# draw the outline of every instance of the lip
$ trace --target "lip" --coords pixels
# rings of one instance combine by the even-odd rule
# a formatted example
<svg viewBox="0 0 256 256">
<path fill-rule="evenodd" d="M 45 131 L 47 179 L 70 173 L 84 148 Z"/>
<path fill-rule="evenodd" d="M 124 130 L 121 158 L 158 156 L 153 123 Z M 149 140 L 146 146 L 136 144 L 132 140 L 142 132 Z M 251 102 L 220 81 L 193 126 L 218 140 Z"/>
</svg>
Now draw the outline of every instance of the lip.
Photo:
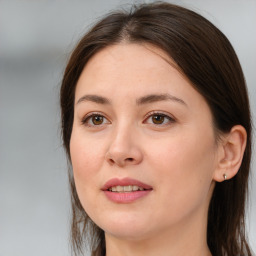
<svg viewBox="0 0 256 256">
<path fill-rule="evenodd" d="M 149 185 L 137 180 L 128 177 L 121 179 L 115 178 L 111 179 L 105 183 L 105 184 L 102 188 L 103 191 L 105 191 L 109 189 L 111 187 L 118 186 L 122 186 L 135 185 L 143 188 L 144 189 L 148 190 L 152 190 L 152 186 Z"/>
<path fill-rule="evenodd" d="M 106 182 L 104 186 L 103 185 L 102 190 L 108 199 L 113 202 L 122 204 L 131 203 L 135 201 L 148 195 L 153 189 L 151 186 L 135 179 L 127 178 L 121 179 L 115 178 Z M 115 186 L 119 186 L 117 185 L 122 186 L 135 185 L 147 190 L 140 191 L 126 192 L 113 192 L 108 190 L 109 188 Z"/>
</svg>

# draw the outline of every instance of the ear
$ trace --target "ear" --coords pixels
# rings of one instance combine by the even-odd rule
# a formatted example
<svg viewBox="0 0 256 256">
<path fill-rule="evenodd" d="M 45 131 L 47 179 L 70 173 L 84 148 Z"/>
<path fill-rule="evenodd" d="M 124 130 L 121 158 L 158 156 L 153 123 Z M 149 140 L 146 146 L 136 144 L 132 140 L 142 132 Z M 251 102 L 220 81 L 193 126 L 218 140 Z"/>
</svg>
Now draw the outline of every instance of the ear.
<svg viewBox="0 0 256 256">
<path fill-rule="evenodd" d="M 218 182 L 221 182 L 227 179 L 231 179 L 236 175 L 240 168 L 244 153 L 246 145 L 247 137 L 247 133 L 244 127 L 240 125 L 235 125 L 228 134 L 225 134 L 218 146 L 218 152 L 217 167 L 214 172 L 213 179 Z"/>
</svg>

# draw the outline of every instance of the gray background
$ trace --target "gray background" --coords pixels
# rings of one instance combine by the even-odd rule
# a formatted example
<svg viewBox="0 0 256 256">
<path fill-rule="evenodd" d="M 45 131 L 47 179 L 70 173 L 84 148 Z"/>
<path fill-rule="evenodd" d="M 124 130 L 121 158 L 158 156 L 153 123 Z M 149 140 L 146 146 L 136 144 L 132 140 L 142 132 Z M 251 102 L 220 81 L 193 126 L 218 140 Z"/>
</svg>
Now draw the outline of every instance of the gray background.
<svg viewBox="0 0 256 256">
<path fill-rule="evenodd" d="M 76 0 L 72 1 L 56 0 L 0 0 L 0 256 L 65 256 L 70 254 L 68 237 L 70 210 L 68 186 L 66 170 L 66 161 L 61 144 L 60 133 L 58 98 L 58 93 L 64 66 L 73 46 L 95 19 L 113 8 L 141 1 L 96 0 L 90 1 Z M 256 46 L 256 0 L 220 0 L 216 1 L 204 0 L 169 1 L 191 8 L 206 17 L 222 30 L 230 40 L 236 50 L 243 67 L 249 90 L 254 121 L 256 114 Z M 249 236 L 252 247 L 256 252 L 256 177 L 254 164 L 250 184 L 250 204 L 247 211 L 247 225 L 249 229 Z"/>
</svg>

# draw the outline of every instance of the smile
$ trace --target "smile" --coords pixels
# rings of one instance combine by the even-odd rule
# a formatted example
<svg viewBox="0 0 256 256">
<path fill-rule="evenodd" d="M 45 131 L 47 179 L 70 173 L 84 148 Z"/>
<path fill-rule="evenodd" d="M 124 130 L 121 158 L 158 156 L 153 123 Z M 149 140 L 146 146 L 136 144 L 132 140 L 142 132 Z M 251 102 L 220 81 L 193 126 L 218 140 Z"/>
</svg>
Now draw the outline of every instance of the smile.
<svg viewBox="0 0 256 256">
<path fill-rule="evenodd" d="M 134 185 L 130 185 L 126 186 L 115 186 L 108 189 L 109 191 L 116 192 L 126 192 L 139 191 L 137 190 L 141 191 L 145 190 L 144 188 Z"/>
<path fill-rule="evenodd" d="M 109 180 L 101 189 L 109 200 L 116 203 L 131 203 L 137 200 L 138 199 L 143 198 L 148 195 L 153 189 L 151 186 L 135 179 L 127 178 L 121 179 L 115 178 L 110 180 Z"/>
</svg>

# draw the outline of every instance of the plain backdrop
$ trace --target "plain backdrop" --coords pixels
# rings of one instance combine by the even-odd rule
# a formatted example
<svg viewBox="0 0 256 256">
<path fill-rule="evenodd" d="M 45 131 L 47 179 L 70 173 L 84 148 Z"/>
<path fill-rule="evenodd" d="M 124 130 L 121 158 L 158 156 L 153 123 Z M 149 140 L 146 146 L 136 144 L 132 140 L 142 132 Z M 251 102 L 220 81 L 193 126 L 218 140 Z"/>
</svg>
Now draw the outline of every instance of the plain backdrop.
<svg viewBox="0 0 256 256">
<path fill-rule="evenodd" d="M 80 0 L 36 0 L 0 0 L 0 256 L 66 256 L 70 255 L 68 235 L 69 230 L 70 210 L 66 161 L 62 147 L 60 132 L 60 118 L 58 100 L 60 83 L 66 61 L 72 49 L 77 41 L 97 19 L 110 10 L 120 7 L 128 8 L 131 3 L 138 3 L 142 1 L 94 0 L 90 1 Z M 224 32 L 234 46 L 242 65 L 248 86 L 254 122 L 256 114 L 256 33 L 256 0 L 214 0 L 170 1 L 190 8 L 206 17 Z M 251 246 L 256 252 L 256 177 L 254 164 L 250 181 L 250 199 L 247 211 L 247 225 Z"/>
</svg>

